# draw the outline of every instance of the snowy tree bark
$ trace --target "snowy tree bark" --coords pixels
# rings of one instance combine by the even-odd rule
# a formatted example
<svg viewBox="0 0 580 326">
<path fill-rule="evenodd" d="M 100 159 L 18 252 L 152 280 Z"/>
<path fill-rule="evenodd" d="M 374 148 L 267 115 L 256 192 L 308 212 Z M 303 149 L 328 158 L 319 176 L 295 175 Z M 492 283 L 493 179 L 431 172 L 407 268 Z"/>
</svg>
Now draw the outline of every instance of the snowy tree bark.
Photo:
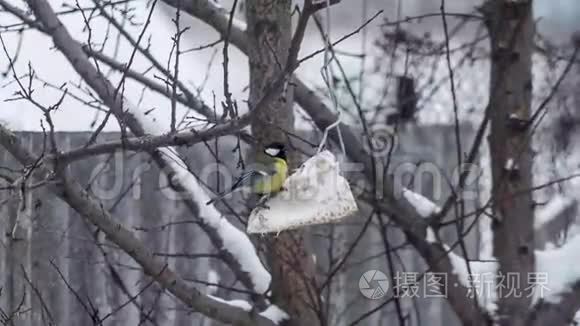
<svg viewBox="0 0 580 326">
<path fill-rule="evenodd" d="M 276 80 L 285 74 L 285 69 L 290 52 L 292 40 L 291 1 L 248 0 L 246 4 L 249 67 L 250 71 L 250 87 L 249 104 L 251 111 L 271 89 Z M 272 288 L 275 303 L 283 308 L 293 318 L 289 323 L 296 325 L 318 325 L 318 319 L 315 312 L 319 310 L 314 277 L 315 269 L 305 246 L 303 232 L 298 230 L 286 231 L 278 235 L 266 236 L 265 243 L 272 274 Z M 283 89 L 279 93 L 253 116 L 252 133 L 257 141 L 256 149 L 260 149 L 269 142 L 276 141 L 288 144 L 290 170 L 297 165 L 297 154 L 288 143 L 288 132 L 294 132 L 293 95 L 293 87 L 290 76 L 286 76 Z"/>
</svg>

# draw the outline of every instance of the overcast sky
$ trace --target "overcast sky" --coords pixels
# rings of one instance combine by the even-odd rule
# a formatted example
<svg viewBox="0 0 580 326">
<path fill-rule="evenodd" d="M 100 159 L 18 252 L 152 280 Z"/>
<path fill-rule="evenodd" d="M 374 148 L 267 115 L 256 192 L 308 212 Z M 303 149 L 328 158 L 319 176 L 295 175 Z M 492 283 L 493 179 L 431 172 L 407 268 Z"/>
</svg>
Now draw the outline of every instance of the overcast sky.
<svg viewBox="0 0 580 326">
<path fill-rule="evenodd" d="M 31 63 L 38 76 L 56 85 L 68 82 L 71 93 L 81 94 L 73 85 L 78 83 L 79 79 L 64 58 L 52 48 L 52 42 L 45 36 L 35 32 L 26 32 L 16 67 L 17 72 L 20 76 L 27 72 L 27 63 Z M 223 77 L 221 51 L 219 47 L 182 55 L 180 73 L 186 83 L 197 87 L 203 84 L 202 97 L 211 104 L 214 92 L 219 103 L 223 96 Z M 580 30 L 577 19 L 580 15 L 580 0 L 536 0 L 536 16 L 542 18 L 540 27 L 542 32 L 549 35 L 551 39 L 566 42 L 574 30 Z M 9 75 L 1 80 L 0 97 L 0 119 L 8 121 L 13 128 L 28 130 L 40 130 L 41 115 L 32 105 L 23 101 L 3 102 L 12 97 L 17 86 Z M 363 20 L 363 0 L 344 0 L 332 8 L 331 23 L 331 36 L 335 39 L 357 28 Z M 170 37 L 174 34 L 173 27 L 168 23 L 167 14 L 172 12 L 159 3 L 154 13 L 147 35 L 152 37 L 152 51 L 162 63 L 167 61 L 171 45 Z M 89 129 L 96 113 L 68 98 L 53 118 L 58 129 L 65 131 Z M 145 110 L 155 109 L 153 114 L 161 121 L 169 123 L 169 101 L 149 92 L 141 96 L 141 88 L 130 82 L 125 91 L 126 96 Z M 245 90 L 248 80 L 247 59 L 233 47 L 230 57 L 230 84 L 235 98 L 243 102 L 247 97 Z M 397 0 L 369 0 L 366 12 L 368 18 L 381 9 L 385 9 L 384 16 L 368 25 L 366 50 L 377 52 L 372 43 L 380 33 L 380 25 L 385 17 L 396 18 Z M 195 47 L 216 40 L 220 35 L 199 21 L 186 17 L 183 22 L 191 25 L 181 48 Z M 440 2 L 435 0 L 403 0 L 402 17 L 438 11 Z M 320 69 L 322 57 L 320 56 L 302 65 L 298 73 L 310 83 L 322 84 Z M 63 21 L 76 39 L 86 42 L 87 34 L 82 31 L 82 18 L 77 15 L 64 17 Z M 51 104 L 58 98 L 59 92 L 37 82 L 35 89 L 34 98 L 42 103 Z M 312 25 L 302 48 L 302 55 L 322 47 L 321 39 Z M 446 0 L 447 10 L 451 12 L 471 12 L 478 1 Z M 343 43 L 339 48 L 350 52 L 359 53 L 363 50 L 362 34 L 357 34 Z M 441 19 L 424 20 L 416 29 L 428 30 L 435 36 L 441 35 Z M 4 33 L 3 37 L 11 54 L 15 54 L 17 37 L 12 33 Z M 106 25 L 97 19 L 93 32 L 93 40 L 102 40 Z M 127 62 L 131 49 L 125 43 L 119 50 L 117 57 L 119 61 Z M 343 62 L 351 72 L 358 71 L 361 60 L 344 58 Z M 143 71 L 148 67 L 144 60 L 137 58 L 133 66 L 134 70 Z M 139 21 L 143 22 L 149 9 L 144 6 L 136 11 Z M 4 72 L 8 64 L 3 52 L 0 56 L 0 67 Z M 7 23 L 14 22 L 7 14 L 0 14 L 0 21 Z M 61 10 L 63 0 L 51 1 L 55 9 Z M 114 50 L 112 41 L 105 51 L 111 55 Z M 136 36 L 142 26 L 130 28 Z M 111 122 L 106 129 L 115 130 L 117 125 Z M 372 58 L 366 63 L 381 62 L 376 58 Z M 20 1 L 8 0 L 23 7 Z M 230 2 L 226 0 L 223 4 L 226 8 Z M 441 104 L 441 110 L 445 110 L 445 104 Z"/>
</svg>

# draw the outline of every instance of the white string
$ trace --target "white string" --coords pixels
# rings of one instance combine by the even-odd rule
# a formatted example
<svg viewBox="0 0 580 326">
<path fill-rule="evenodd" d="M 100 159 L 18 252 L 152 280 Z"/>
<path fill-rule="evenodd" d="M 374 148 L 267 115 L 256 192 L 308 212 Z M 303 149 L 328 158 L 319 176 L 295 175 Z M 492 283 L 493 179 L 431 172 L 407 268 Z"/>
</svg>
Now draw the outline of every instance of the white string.
<svg viewBox="0 0 580 326">
<path fill-rule="evenodd" d="M 345 154 L 345 147 L 340 128 L 341 118 L 341 112 L 338 108 L 338 103 L 334 89 L 334 82 L 330 75 L 329 68 L 331 63 L 334 58 L 334 53 L 329 58 L 329 50 L 331 49 L 332 45 L 330 41 L 331 25 L 330 4 L 330 0 L 326 0 L 326 32 L 324 36 L 325 45 L 324 56 L 324 64 L 321 70 L 322 77 L 329 92 L 334 110 L 337 112 L 337 120 L 333 123 L 325 128 L 324 134 L 317 151 L 317 155 L 322 149 L 327 140 L 329 131 L 334 128 L 337 128 L 339 143 L 343 154 L 339 159 L 341 162 Z"/>
</svg>

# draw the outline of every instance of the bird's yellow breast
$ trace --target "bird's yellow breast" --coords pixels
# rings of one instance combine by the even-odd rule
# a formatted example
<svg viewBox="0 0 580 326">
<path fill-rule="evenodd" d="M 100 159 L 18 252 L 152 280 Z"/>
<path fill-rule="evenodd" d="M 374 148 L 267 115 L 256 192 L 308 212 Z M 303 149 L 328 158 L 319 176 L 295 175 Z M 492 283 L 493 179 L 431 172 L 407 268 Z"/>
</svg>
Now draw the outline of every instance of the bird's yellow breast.
<svg viewBox="0 0 580 326">
<path fill-rule="evenodd" d="M 279 192 L 281 190 L 288 175 L 288 167 L 286 161 L 282 159 L 278 158 L 273 158 L 274 160 L 273 164 L 277 172 L 269 177 L 263 178 L 263 181 L 258 182 L 253 186 L 255 187 L 254 191 L 259 194 L 266 194 Z"/>
</svg>

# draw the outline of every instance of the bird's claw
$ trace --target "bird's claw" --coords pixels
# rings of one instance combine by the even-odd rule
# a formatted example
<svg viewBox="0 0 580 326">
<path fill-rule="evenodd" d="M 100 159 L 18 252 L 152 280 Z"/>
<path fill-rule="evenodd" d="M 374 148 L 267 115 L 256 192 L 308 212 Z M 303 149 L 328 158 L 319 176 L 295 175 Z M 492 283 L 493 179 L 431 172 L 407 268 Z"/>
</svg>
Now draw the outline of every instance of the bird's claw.
<svg viewBox="0 0 580 326">
<path fill-rule="evenodd" d="M 262 203 L 258 203 L 257 207 L 269 210 L 270 209 L 270 205 L 269 207 L 265 202 L 260 202 Z"/>
<path fill-rule="evenodd" d="M 267 209 L 269 210 L 270 208 L 266 203 L 269 197 L 267 196 L 265 196 L 261 198 L 260 199 L 256 205 L 256 207 L 261 208 Z"/>
</svg>

